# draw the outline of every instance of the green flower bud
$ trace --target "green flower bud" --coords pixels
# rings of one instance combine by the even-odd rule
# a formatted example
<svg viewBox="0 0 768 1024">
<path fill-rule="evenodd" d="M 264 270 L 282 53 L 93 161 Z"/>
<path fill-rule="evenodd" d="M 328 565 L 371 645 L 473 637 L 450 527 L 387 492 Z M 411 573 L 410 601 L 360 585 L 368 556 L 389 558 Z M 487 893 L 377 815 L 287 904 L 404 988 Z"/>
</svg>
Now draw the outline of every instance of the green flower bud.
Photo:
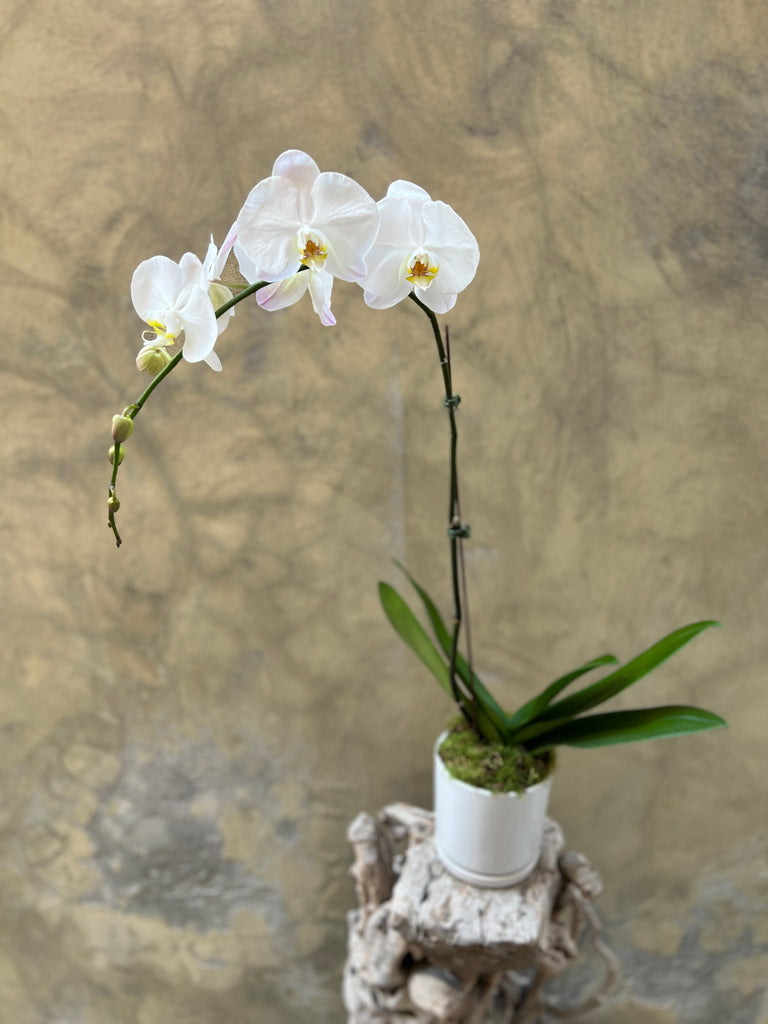
<svg viewBox="0 0 768 1024">
<path fill-rule="evenodd" d="M 150 346 L 142 349 L 137 356 L 136 363 L 137 367 L 140 371 L 155 375 L 165 368 L 171 361 L 172 357 L 168 351 L 164 348 L 159 346 Z"/>
<path fill-rule="evenodd" d="M 110 447 L 108 454 L 108 458 L 110 463 L 114 465 L 115 445 Z M 124 450 L 121 445 L 119 452 L 118 461 L 118 466 L 122 463 L 124 456 Z"/>
<path fill-rule="evenodd" d="M 212 282 L 209 288 L 209 296 L 215 310 L 233 298 L 233 294 L 229 288 L 218 282 Z"/>
<path fill-rule="evenodd" d="M 134 425 L 133 419 L 124 415 L 117 414 L 113 416 L 112 425 L 112 437 L 115 442 L 124 443 L 131 435 Z"/>
<path fill-rule="evenodd" d="M 120 502 L 115 493 L 111 492 L 108 498 L 108 511 L 114 514 L 119 510 L 120 506 Z"/>
</svg>

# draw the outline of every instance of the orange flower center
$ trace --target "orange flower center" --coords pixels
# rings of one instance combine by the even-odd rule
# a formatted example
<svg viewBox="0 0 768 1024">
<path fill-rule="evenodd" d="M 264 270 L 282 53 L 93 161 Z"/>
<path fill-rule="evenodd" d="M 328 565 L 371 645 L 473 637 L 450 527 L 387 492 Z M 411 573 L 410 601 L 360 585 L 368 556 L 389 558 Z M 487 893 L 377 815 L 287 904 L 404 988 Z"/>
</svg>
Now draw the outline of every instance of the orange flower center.
<svg viewBox="0 0 768 1024">
<path fill-rule="evenodd" d="M 413 284 L 418 288 L 425 289 L 429 287 L 437 274 L 439 270 L 439 262 L 426 252 L 421 252 L 412 256 L 408 263 L 408 272 L 406 276 L 407 280 Z"/>
<path fill-rule="evenodd" d="M 327 255 L 327 246 L 324 238 L 317 232 L 306 229 L 299 232 L 299 257 L 302 263 L 311 269 L 318 270 L 323 268 Z"/>
</svg>

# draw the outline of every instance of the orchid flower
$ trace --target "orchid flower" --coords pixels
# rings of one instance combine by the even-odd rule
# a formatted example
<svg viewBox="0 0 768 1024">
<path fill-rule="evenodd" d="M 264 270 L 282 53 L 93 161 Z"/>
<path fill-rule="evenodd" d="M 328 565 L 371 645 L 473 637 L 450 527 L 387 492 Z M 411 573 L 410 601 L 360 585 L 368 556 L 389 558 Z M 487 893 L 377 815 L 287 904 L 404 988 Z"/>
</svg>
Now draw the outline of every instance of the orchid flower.
<svg viewBox="0 0 768 1024">
<path fill-rule="evenodd" d="M 219 332 L 212 302 L 209 293 L 209 280 L 202 263 L 193 253 L 185 253 L 177 264 L 165 256 L 156 256 L 141 263 L 133 274 L 131 285 L 131 297 L 137 313 L 152 328 L 142 335 L 144 345 L 142 350 L 167 348 L 176 342 L 180 334 L 184 331 L 183 356 L 189 362 L 208 361 L 217 369 L 218 357 L 210 359 Z"/>
<path fill-rule="evenodd" d="M 275 161 L 271 176 L 261 181 L 252 189 L 237 219 L 235 251 L 243 276 L 252 284 L 261 279 L 272 283 L 258 292 L 257 301 L 263 308 L 274 310 L 293 305 L 308 289 L 315 310 L 324 326 L 336 323 L 329 305 L 334 276 L 346 281 L 359 281 L 366 273 L 365 257 L 375 238 L 378 225 L 378 213 L 375 202 L 359 184 L 345 175 L 333 172 L 321 172 L 313 159 L 300 150 L 288 150 Z"/>
<path fill-rule="evenodd" d="M 131 284 L 131 297 L 137 313 L 150 327 L 142 336 L 144 344 L 137 359 L 139 367 L 156 370 L 169 360 L 165 349 L 176 343 L 180 334 L 184 331 L 183 358 L 190 362 L 204 361 L 214 370 L 221 370 L 221 363 L 213 348 L 218 335 L 226 328 L 231 312 L 225 313 L 217 322 L 214 308 L 233 298 L 230 290 L 216 281 L 222 270 L 235 239 L 235 229 L 233 225 L 220 251 L 216 248 L 212 237 L 204 263 L 191 253 L 185 253 L 178 264 L 164 256 L 156 256 L 141 263 L 134 273 Z"/>
<path fill-rule="evenodd" d="M 384 309 L 393 306 L 413 291 L 423 304 L 436 313 L 445 313 L 454 306 L 457 296 L 473 279 L 479 262 L 479 249 L 476 240 L 462 218 L 447 204 L 432 200 L 427 192 L 413 183 L 397 180 L 390 185 L 386 196 L 379 201 L 380 225 L 378 235 L 367 257 L 368 273 L 360 283 L 364 290 L 365 301 L 372 308 Z"/>
</svg>

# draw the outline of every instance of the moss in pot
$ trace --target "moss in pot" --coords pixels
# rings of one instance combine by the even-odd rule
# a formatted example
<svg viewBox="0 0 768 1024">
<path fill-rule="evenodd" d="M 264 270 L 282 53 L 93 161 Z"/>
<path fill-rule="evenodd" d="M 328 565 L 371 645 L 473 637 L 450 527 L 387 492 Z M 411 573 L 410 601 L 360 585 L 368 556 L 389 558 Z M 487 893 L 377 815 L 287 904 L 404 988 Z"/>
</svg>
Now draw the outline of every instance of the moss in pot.
<svg viewBox="0 0 768 1024">
<path fill-rule="evenodd" d="M 470 785 L 497 793 L 520 792 L 544 780 L 555 770 L 556 753 L 552 749 L 539 756 L 532 755 L 522 746 L 506 745 L 496 740 L 478 739 L 469 723 L 462 717 L 457 717 L 450 723 L 448 733 L 438 749 L 439 755 L 453 777 Z"/>
</svg>

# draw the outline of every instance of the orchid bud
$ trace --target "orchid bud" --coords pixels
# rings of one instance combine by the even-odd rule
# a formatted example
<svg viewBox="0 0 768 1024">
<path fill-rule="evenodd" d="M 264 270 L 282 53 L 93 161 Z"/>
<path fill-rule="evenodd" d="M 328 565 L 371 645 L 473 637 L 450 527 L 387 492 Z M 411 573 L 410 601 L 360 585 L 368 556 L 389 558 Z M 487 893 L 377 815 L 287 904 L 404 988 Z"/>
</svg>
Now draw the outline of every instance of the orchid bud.
<svg viewBox="0 0 768 1024">
<path fill-rule="evenodd" d="M 213 305 L 215 310 L 229 301 L 233 298 L 233 294 L 229 288 L 218 282 L 212 282 L 209 287 L 209 296 Z"/>
<path fill-rule="evenodd" d="M 164 348 L 159 346 L 151 346 L 141 349 L 137 357 L 136 362 L 137 367 L 140 371 L 155 375 L 165 368 L 170 363 L 172 358 L 168 351 Z"/>
<path fill-rule="evenodd" d="M 115 445 L 110 447 L 108 454 L 108 458 L 110 463 L 114 465 Z M 121 445 L 119 450 L 118 461 L 118 466 L 122 463 L 124 456 L 124 450 Z"/>
<path fill-rule="evenodd" d="M 114 441 L 122 444 L 129 438 L 132 432 L 134 424 L 133 419 L 125 415 L 115 414 L 112 420 L 112 437 Z"/>
<path fill-rule="evenodd" d="M 115 493 L 113 492 L 109 495 L 107 504 L 109 512 L 114 514 L 119 510 L 120 506 L 120 502 Z"/>
</svg>

